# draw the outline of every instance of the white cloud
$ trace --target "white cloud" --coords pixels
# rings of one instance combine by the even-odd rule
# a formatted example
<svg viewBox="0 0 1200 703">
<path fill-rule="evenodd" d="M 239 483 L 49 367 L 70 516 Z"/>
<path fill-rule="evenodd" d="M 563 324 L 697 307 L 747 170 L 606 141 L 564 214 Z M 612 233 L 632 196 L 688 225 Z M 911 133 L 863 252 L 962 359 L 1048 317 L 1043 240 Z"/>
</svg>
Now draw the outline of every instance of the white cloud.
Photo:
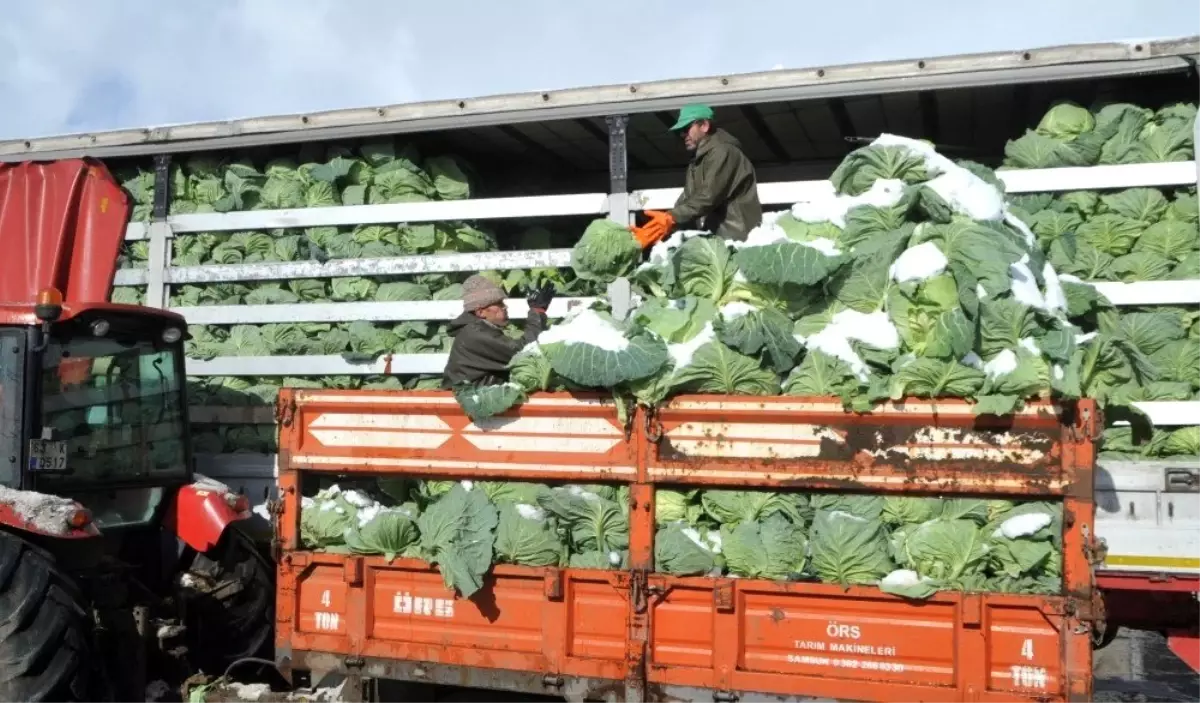
<svg viewBox="0 0 1200 703">
<path fill-rule="evenodd" d="M 1150 13 L 1141 4 L 1115 0 L 1012 0 L 1003 4 L 964 4 L 959 0 L 806 2 L 763 0 L 738 4 L 722 0 L 607 0 L 601 4 L 555 0 L 442 0 L 438 3 L 373 0 L 36 0 L 9 4 L 0 31 L 0 138 L 306 111 L 529 90 L 842 63 L 1193 33 L 1200 27 L 1200 6 L 1193 0 L 1159 0 Z"/>
</svg>

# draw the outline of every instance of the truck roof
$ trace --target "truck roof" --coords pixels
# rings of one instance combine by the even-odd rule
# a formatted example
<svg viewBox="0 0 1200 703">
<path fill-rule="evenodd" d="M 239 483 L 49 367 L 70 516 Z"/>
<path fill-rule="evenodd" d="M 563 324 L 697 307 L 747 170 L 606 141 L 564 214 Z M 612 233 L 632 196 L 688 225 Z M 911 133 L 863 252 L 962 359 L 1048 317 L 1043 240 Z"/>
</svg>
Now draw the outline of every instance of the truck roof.
<svg viewBox="0 0 1200 703">
<path fill-rule="evenodd" d="M 1175 38 L 1068 45 L 1033 49 L 725 75 L 420 102 L 318 112 L 0 141 L 0 161 L 40 160 L 80 156 L 118 157 L 370 137 L 379 135 L 514 124 L 525 122 L 595 118 L 613 114 L 667 111 L 688 102 L 703 101 L 717 106 L 841 98 L 892 93 L 1046 82 L 1187 70 L 1200 55 L 1200 35 Z"/>
</svg>

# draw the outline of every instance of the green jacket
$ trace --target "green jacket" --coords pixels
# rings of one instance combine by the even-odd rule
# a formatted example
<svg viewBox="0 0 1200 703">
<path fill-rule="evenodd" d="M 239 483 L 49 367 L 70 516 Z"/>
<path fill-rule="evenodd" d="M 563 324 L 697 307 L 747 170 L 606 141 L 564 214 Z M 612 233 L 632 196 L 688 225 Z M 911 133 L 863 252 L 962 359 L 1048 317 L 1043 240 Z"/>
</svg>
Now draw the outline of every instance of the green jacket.
<svg viewBox="0 0 1200 703">
<path fill-rule="evenodd" d="M 529 343 L 536 340 L 538 335 L 546 328 L 546 316 L 531 309 L 528 314 L 523 336 L 517 340 L 506 336 L 501 329 L 470 312 L 465 312 L 450 322 L 448 332 L 454 339 L 443 375 L 442 387 L 448 389 L 464 381 L 486 385 L 500 383 L 508 379 L 507 365 L 516 354 Z"/>
<path fill-rule="evenodd" d="M 752 164 L 743 152 L 737 139 L 724 130 L 718 129 L 698 146 L 687 170 L 684 190 L 671 212 L 678 226 L 708 230 L 728 240 L 744 241 L 748 233 L 762 222 L 762 208 L 758 198 L 756 178 Z"/>
</svg>

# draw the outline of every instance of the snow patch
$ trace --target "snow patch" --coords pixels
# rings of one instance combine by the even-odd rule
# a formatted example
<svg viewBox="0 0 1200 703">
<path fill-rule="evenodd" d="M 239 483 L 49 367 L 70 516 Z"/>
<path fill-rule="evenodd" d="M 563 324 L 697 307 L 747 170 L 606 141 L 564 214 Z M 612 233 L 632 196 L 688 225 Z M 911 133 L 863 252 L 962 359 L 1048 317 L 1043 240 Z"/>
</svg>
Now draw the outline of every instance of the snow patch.
<svg viewBox="0 0 1200 703">
<path fill-rule="evenodd" d="M 977 284 L 976 289 L 976 293 L 977 297 L 981 302 L 987 299 L 988 295 L 987 291 L 982 284 Z"/>
<path fill-rule="evenodd" d="M 1055 363 L 1052 368 L 1053 375 L 1055 380 L 1060 381 L 1064 379 L 1065 373 L 1061 365 Z"/>
<path fill-rule="evenodd" d="M 807 241 L 797 242 L 803 246 L 815 249 L 829 257 L 839 256 L 842 252 L 834 241 L 823 237 Z"/>
<path fill-rule="evenodd" d="M 1006 207 L 1004 218 L 1005 223 L 1017 230 L 1022 236 L 1027 247 L 1034 248 L 1038 245 L 1036 236 L 1028 226 L 1019 218 L 1009 212 Z"/>
<path fill-rule="evenodd" d="M 539 507 L 523 503 L 517 503 L 515 508 L 522 517 L 529 520 L 542 521 L 545 519 L 545 511 Z"/>
<path fill-rule="evenodd" d="M 639 266 L 638 270 L 664 265 L 668 263 L 674 251 L 682 245 L 685 240 L 698 236 L 710 235 L 709 231 L 697 230 L 676 230 L 667 238 L 658 242 L 651 247 L 647 261 Z"/>
<path fill-rule="evenodd" d="M 245 684 L 234 682 L 226 684 L 227 689 L 234 693 L 240 700 L 249 701 L 258 701 L 271 693 L 270 685 L 265 683 Z"/>
<path fill-rule="evenodd" d="M 1019 340 L 1019 345 L 1032 354 L 1036 356 L 1042 356 L 1042 351 L 1034 338 L 1026 337 Z"/>
<path fill-rule="evenodd" d="M 782 227 L 775 224 L 766 225 L 764 224 L 756 227 L 749 232 L 745 241 L 741 242 L 731 242 L 730 244 L 735 248 L 748 248 L 765 246 L 783 241 L 791 241 Z"/>
<path fill-rule="evenodd" d="M 904 283 L 910 281 L 925 281 L 943 272 L 948 264 L 948 260 L 938 246 L 932 242 L 925 242 L 904 251 L 889 268 L 889 276 L 898 283 Z"/>
<path fill-rule="evenodd" d="M 707 552 L 713 552 L 712 548 L 705 541 L 701 539 L 699 532 L 696 529 L 688 527 L 690 528 L 683 528 L 682 533 L 697 546 Z"/>
<path fill-rule="evenodd" d="M 841 360 L 848 364 L 859 379 L 865 382 L 868 376 L 866 364 L 850 345 L 850 340 L 856 340 L 878 349 L 894 349 L 899 347 L 900 340 L 897 330 L 885 312 L 863 313 L 853 310 L 845 310 L 835 314 L 830 322 L 819 332 L 807 338 L 795 337 L 809 349 L 815 349 Z"/>
<path fill-rule="evenodd" d="M 602 500 L 599 495 L 586 489 L 581 486 L 575 485 L 566 485 L 566 489 L 568 493 L 589 502 L 594 502 Z"/>
<path fill-rule="evenodd" d="M 984 366 L 982 359 L 973 351 L 968 353 L 959 361 L 964 365 L 979 370 L 983 370 Z"/>
<path fill-rule="evenodd" d="M 610 551 L 608 557 L 609 563 L 613 566 L 619 566 L 621 562 L 621 557 L 619 553 L 615 551 Z"/>
<path fill-rule="evenodd" d="M 889 573 L 881 579 L 880 586 L 899 587 L 907 587 L 919 585 L 921 582 L 921 577 L 914 570 L 906 569 L 898 569 Z"/>
<path fill-rule="evenodd" d="M 1017 539 L 1033 535 L 1051 524 L 1052 518 L 1048 513 L 1027 513 L 1009 518 L 1003 522 L 993 535 L 993 537 L 1003 536 L 1008 539 Z"/>
<path fill-rule="evenodd" d="M 348 490 L 343 493 L 343 500 L 358 508 L 366 508 L 376 504 L 375 501 L 360 491 L 354 490 Z"/>
<path fill-rule="evenodd" d="M 1093 331 L 1093 332 L 1084 333 L 1076 335 L 1076 340 L 1077 344 L 1082 344 L 1087 343 L 1091 341 L 1097 336 L 1097 332 Z"/>
<path fill-rule="evenodd" d="M 590 308 L 586 308 L 540 334 L 537 341 L 540 345 L 557 343 L 574 344 L 585 344 L 597 347 L 606 351 L 619 352 L 628 348 L 629 341 L 613 323 Z"/>
<path fill-rule="evenodd" d="M 998 221 L 1004 218 L 1005 212 L 1003 198 L 998 189 L 964 168 L 954 164 L 952 169 L 928 181 L 925 186 L 936 193 L 955 211 L 977 221 Z"/>
<path fill-rule="evenodd" d="M 709 342 L 715 340 L 715 332 L 711 322 L 707 322 L 703 328 L 690 340 L 674 344 L 667 344 L 668 353 L 672 360 L 674 369 L 678 370 L 691 364 L 692 359 L 697 350 Z"/>
<path fill-rule="evenodd" d="M 839 228 L 845 228 L 848 211 L 859 206 L 892 207 L 899 203 L 904 193 L 905 183 L 895 179 L 879 179 L 874 182 L 869 190 L 857 196 L 837 195 L 832 189 L 815 194 L 808 199 L 797 202 L 791 207 L 791 214 L 797 220 L 808 223 L 830 222 Z"/>
<path fill-rule="evenodd" d="M 1012 373 L 1018 366 L 1018 360 L 1016 354 L 1011 350 L 1006 349 L 1002 351 L 993 358 L 984 364 L 983 369 L 986 375 L 990 378 L 995 379 Z"/>
<path fill-rule="evenodd" d="M 1039 288 L 1035 277 L 1028 264 L 1028 255 L 1024 255 L 1019 262 L 1010 265 L 1011 290 L 1014 298 L 1025 305 L 1043 310 L 1047 308 L 1046 301 Z"/>
<path fill-rule="evenodd" d="M 735 301 L 723 305 L 720 309 L 720 314 L 723 319 L 727 321 L 731 321 L 757 310 L 756 307 L 742 301 Z"/>
<path fill-rule="evenodd" d="M 71 530 L 69 521 L 79 508 L 75 502 L 66 498 L 25 490 L 18 490 L 0 486 L 0 505 L 7 505 L 17 517 L 25 521 L 31 529 L 47 534 L 58 535 L 68 534 Z"/>
<path fill-rule="evenodd" d="M 1061 285 L 1059 276 L 1051 264 L 1047 262 L 1044 263 L 1042 275 L 1045 285 L 1045 301 L 1047 309 L 1051 311 L 1067 311 L 1067 303 L 1064 290 Z"/>
</svg>

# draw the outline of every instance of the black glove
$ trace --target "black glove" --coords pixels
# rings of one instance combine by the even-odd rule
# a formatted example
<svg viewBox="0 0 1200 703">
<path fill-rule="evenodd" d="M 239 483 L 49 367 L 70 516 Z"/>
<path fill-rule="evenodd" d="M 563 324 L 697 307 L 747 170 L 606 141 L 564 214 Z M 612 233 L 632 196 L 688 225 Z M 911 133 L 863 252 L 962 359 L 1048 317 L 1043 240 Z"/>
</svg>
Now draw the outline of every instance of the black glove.
<svg viewBox="0 0 1200 703">
<path fill-rule="evenodd" d="M 531 309 L 536 309 L 544 311 L 548 308 L 554 297 L 556 291 L 553 283 L 548 281 L 539 289 L 534 289 L 530 291 L 527 299 L 528 304 Z"/>
</svg>

